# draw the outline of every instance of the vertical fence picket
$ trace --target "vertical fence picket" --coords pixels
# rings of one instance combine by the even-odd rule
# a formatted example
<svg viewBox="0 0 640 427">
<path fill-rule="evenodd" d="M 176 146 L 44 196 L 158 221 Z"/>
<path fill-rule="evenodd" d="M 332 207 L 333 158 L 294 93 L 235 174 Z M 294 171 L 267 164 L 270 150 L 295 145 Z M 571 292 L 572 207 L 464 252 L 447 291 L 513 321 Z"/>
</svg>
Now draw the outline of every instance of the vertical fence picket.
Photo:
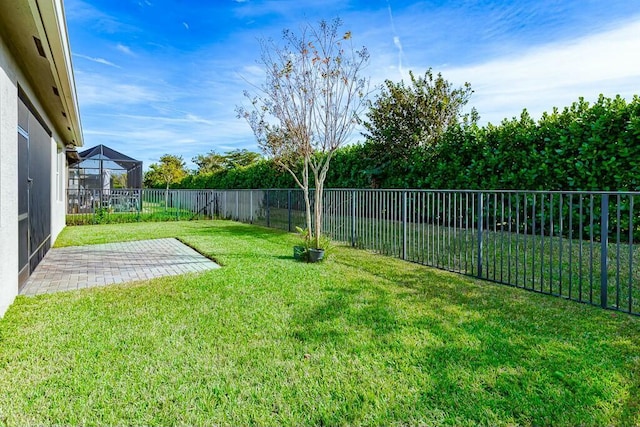
<svg viewBox="0 0 640 427">
<path fill-rule="evenodd" d="M 608 247 L 609 213 L 609 194 L 603 194 L 601 198 L 600 234 L 601 245 L 600 278 L 600 304 L 602 308 L 606 308 L 608 305 Z"/>
<path fill-rule="evenodd" d="M 515 248 L 516 255 L 515 266 L 515 281 L 514 285 L 519 287 L 519 268 L 520 264 L 519 260 L 520 248 L 520 197 L 518 193 L 515 194 L 516 202 L 516 225 Z M 526 250 L 524 251 L 522 256 L 526 257 Z M 526 264 L 526 258 L 525 259 Z"/>
<path fill-rule="evenodd" d="M 483 214 L 484 209 L 483 202 L 484 197 L 482 193 L 478 193 L 477 218 L 477 266 L 476 270 L 477 274 L 477 277 L 482 278 L 483 276 L 483 271 L 482 267 L 483 261 L 482 257 L 483 249 L 483 221 L 484 223 Z"/>
<path fill-rule="evenodd" d="M 590 256 L 589 265 L 589 300 L 590 304 L 593 304 L 593 293 L 594 265 L 594 213 L 594 197 L 591 193 L 589 204 L 589 212 L 590 230 L 589 235 L 590 241 L 589 258 Z"/>
<path fill-rule="evenodd" d="M 403 190 L 402 195 L 402 259 L 407 261 L 408 257 L 408 232 L 407 209 L 407 192 Z"/>
<path fill-rule="evenodd" d="M 292 190 L 288 190 L 287 208 L 288 210 L 288 231 L 291 232 L 292 230 Z"/>
<path fill-rule="evenodd" d="M 616 296 L 615 294 L 616 302 L 615 307 L 619 309 L 620 305 L 620 249 L 621 241 L 620 243 L 621 235 L 621 199 L 619 193 L 616 198 L 616 263 L 616 273 L 615 277 L 616 281 Z"/>
<path fill-rule="evenodd" d="M 558 271 L 559 277 L 558 281 L 559 289 L 559 295 L 563 297 L 563 259 L 564 243 L 563 241 L 564 231 L 563 227 L 564 223 L 564 217 L 563 213 L 564 205 L 564 198 L 562 193 L 560 193 L 559 198 L 558 220 L 559 228 L 559 250 Z"/>
<path fill-rule="evenodd" d="M 633 312 L 633 246 L 633 242 L 634 234 L 633 236 L 634 226 L 633 217 L 634 205 L 634 196 L 630 194 L 629 207 L 629 231 L 628 244 L 629 248 L 628 261 L 628 296 L 627 294 L 628 302 L 628 311 L 629 313 Z"/>
<path fill-rule="evenodd" d="M 266 226 L 269 227 L 271 226 L 270 215 L 270 194 L 271 190 L 266 190 L 265 192 L 266 206 L 266 210 L 265 214 L 266 218 Z"/>
</svg>

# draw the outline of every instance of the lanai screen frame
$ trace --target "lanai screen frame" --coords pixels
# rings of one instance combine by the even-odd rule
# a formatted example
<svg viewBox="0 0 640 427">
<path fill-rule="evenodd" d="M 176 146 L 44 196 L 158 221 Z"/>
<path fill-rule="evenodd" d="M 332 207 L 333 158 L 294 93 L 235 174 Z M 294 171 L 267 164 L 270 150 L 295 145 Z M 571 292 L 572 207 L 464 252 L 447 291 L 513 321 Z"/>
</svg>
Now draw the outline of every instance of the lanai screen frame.
<svg viewBox="0 0 640 427">
<path fill-rule="evenodd" d="M 142 188 L 143 180 L 143 168 L 142 161 L 136 160 L 104 145 L 97 146 L 78 153 L 81 160 L 69 165 L 69 172 L 68 189 L 70 192 L 74 191 L 93 191 L 97 190 L 101 191 L 107 189 L 105 185 L 105 176 L 110 174 L 104 172 L 109 171 L 112 177 L 114 172 L 127 174 L 127 182 L 126 189 L 138 189 Z M 88 179 L 89 176 L 97 177 L 97 179 Z M 109 184 L 108 189 L 112 191 L 113 187 Z M 84 171 L 95 171 L 95 173 L 88 173 Z"/>
</svg>

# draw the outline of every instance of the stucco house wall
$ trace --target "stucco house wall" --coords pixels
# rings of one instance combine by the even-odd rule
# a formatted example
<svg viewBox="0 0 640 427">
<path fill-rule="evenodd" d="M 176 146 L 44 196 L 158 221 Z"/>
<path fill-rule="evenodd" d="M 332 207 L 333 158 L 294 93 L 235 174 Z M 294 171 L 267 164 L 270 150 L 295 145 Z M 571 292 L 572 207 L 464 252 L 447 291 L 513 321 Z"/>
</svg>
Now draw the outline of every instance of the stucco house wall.
<svg viewBox="0 0 640 427">
<path fill-rule="evenodd" d="M 17 248 L 18 236 L 17 181 L 18 168 L 16 159 L 17 155 L 17 94 L 15 64 L 10 55 L 4 41 L 0 38 L 0 316 L 4 313 L 15 297 L 18 290 L 18 252 Z"/>
<path fill-rule="evenodd" d="M 0 317 L 4 314 L 19 292 L 19 249 L 20 239 L 18 223 L 19 175 L 20 168 L 18 142 L 19 90 L 24 94 L 35 113 L 52 134 L 49 138 L 51 170 L 49 179 L 50 193 L 50 242 L 51 246 L 65 225 L 67 172 L 67 154 L 70 148 L 82 145 L 82 136 L 65 21 L 62 0 L 13 0 L 9 2 L 0 2 Z M 34 42 L 35 38 L 43 42 L 40 47 Z"/>
</svg>

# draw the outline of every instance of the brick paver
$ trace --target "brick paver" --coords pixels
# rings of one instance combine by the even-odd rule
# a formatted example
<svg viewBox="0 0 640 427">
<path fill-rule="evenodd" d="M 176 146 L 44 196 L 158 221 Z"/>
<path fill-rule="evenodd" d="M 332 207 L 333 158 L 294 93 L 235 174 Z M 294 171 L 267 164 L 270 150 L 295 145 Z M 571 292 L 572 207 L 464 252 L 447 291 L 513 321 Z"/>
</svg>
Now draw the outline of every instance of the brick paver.
<svg viewBox="0 0 640 427">
<path fill-rule="evenodd" d="M 51 249 L 32 274 L 20 294 L 33 295 L 127 282 L 165 276 L 177 275 L 193 272 L 198 272 L 218 268 L 218 265 L 176 239 L 166 238 L 149 240 L 58 248 Z"/>
</svg>

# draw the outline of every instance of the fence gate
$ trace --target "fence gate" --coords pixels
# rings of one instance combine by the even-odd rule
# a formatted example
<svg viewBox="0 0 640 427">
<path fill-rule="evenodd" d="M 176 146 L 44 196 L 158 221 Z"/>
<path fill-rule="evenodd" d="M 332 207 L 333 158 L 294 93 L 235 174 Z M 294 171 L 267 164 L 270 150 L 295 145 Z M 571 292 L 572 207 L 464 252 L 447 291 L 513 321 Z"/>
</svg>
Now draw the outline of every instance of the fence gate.
<svg viewBox="0 0 640 427">
<path fill-rule="evenodd" d="M 18 113 L 18 221 L 19 243 L 19 287 L 22 288 L 31 273 L 36 267 L 49 249 L 51 244 L 51 132 L 38 116 L 35 109 L 21 90 L 19 90 Z"/>
</svg>

